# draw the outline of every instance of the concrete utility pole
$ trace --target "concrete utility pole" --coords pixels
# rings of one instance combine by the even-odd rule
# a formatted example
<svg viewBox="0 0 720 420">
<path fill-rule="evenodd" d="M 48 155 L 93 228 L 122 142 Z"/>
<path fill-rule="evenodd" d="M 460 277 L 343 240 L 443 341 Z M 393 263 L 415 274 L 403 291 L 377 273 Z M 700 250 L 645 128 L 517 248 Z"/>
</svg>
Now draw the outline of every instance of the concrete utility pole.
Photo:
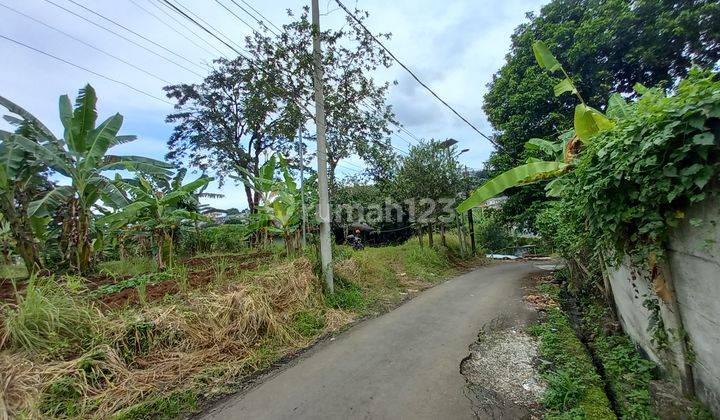
<svg viewBox="0 0 720 420">
<path fill-rule="evenodd" d="M 318 215 L 320 223 L 320 248 L 322 268 L 328 292 L 333 294 L 334 284 L 332 260 L 330 217 L 327 171 L 326 125 L 324 105 L 323 74 L 321 55 L 319 9 L 318 0 L 312 0 L 313 46 L 314 76 L 315 101 L 316 107 L 317 147 L 319 203 Z"/>
<path fill-rule="evenodd" d="M 302 220 L 302 228 L 301 242 L 302 248 L 306 246 L 307 218 L 307 214 L 305 202 L 304 187 L 304 146 L 302 136 L 302 125 L 298 130 L 298 152 L 300 164 L 300 180 L 301 198 Z"/>
</svg>

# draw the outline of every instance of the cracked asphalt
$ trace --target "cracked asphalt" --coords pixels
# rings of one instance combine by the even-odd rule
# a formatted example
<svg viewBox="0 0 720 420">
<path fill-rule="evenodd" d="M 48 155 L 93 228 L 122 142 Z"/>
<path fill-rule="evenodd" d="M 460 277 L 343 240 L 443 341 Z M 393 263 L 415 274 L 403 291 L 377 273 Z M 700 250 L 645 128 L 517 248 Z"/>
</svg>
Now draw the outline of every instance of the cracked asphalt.
<svg viewBox="0 0 720 420">
<path fill-rule="evenodd" d="M 285 368 L 271 374 L 250 390 L 226 399 L 203 414 L 203 419 L 478 419 L 466 394 L 466 382 L 459 368 L 482 326 L 500 318 L 508 325 L 524 324 L 534 313 L 523 301 L 523 284 L 528 275 L 539 270 L 530 262 L 505 262 L 492 264 L 464 274 L 426 291 L 407 303 L 381 316 L 361 323 L 332 340 L 321 344 L 299 357 Z"/>
</svg>

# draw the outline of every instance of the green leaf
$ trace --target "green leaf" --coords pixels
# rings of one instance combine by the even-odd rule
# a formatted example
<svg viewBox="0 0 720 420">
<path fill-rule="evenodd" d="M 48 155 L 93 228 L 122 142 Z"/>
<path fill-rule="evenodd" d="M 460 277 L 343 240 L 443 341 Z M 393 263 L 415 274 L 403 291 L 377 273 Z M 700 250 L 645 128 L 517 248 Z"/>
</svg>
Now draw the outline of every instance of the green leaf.
<svg viewBox="0 0 720 420">
<path fill-rule="evenodd" d="M 59 186 L 49 192 L 41 199 L 31 202 L 28 208 L 28 216 L 46 216 L 48 208 L 49 209 L 55 208 L 69 200 L 74 195 L 74 189 L 69 186 Z"/>
<path fill-rule="evenodd" d="M 43 162 L 63 175 L 68 176 L 74 171 L 68 163 L 70 159 L 65 155 L 59 155 L 57 150 L 50 149 L 47 144 L 43 145 L 39 144 L 20 135 L 15 135 L 12 140 L 21 148 L 32 155 L 37 159 Z"/>
<path fill-rule="evenodd" d="M 593 108 L 583 104 L 578 104 L 575 109 L 574 120 L 574 128 L 577 135 L 580 140 L 587 143 L 590 139 L 601 131 L 609 129 L 613 127 L 614 123 L 598 111 Z"/>
<path fill-rule="evenodd" d="M 59 97 L 59 113 L 62 124 L 64 128 L 64 140 L 68 145 L 73 144 L 73 111 L 72 104 L 67 94 Z"/>
<path fill-rule="evenodd" d="M 58 139 L 54 135 L 42 122 L 29 112 L 23 108 L 11 101 L 1 96 L 0 97 L 0 104 L 11 112 L 15 114 L 19 115 L 26 121 L 30 122 L 44 135 L 50 140 L 58 144 Z"/>
<path fill-rule="evenodd" d="M 539 177 L 545 177 L 564 170 L 569 166 L 563 162 L 534 162 L 518 166 L 499 175 L 486 183 L 472 193 L 469 198 L 462 202 L 457 208 L 457 212 L 464 212 L 472 208 L 482 205 L 484 202 L 510 188 L 530 182 L 535 180 Z"/>
<path fill-rule="evenodd" d="M 116 114 L 109 118 L 102 123 L 95 129 L 88 133 L 87 137 L 90 147 L 87 157 L 91 159 L 96 159 L 98 160 L 104 156 L 117 133 L 121 127 L 123 122 L 123 118 L 120 114 Z"/>
<path fill-rule="evenodd" d="M 204 176 L 181 187 L 178 189 L 186 192 L 191 193 L 200 188 L 206 185 L 213 180 L 213 178 Z"/>
<path fill-rule="evenodd" d="M 95 91 L 89 84 L 79 90 L 76 100 L 75 107 L 72 118 L 72 142 L 67 142 L 72 147 L 72 151 L 80 155 L 84 155 L 90 146 L 87 141 L 88 134 L 94 129 L 97 118 L 96 105 L 97 99 Z"/>
<path fill-rule="evenodd" d="M 128 143 L 137 140 L 137 136 L 135 135 L 122 135 L 118 136 L 115 136 L 111 141 L 108 148 L 111 148 L 121 144 Z"/>
<path fill-rule="evenodd" d="M 618 93 L 614 93 L 609 98 L 607 110 L 606 114 L 611 118 L 615 120 L 623 119 L 628 117 L 630 112 L 630 107 L 623 97 Z"/>
<path fill-rule="evenodd" d="M 566 92 L 570 92 L 576 95 L 577 91 L 571 80 L 569 78 L 565 78 L 554 86 L 554 93 L 556 97 L 561 95 Z"/>
<path fill-rule="evenodd" d="M 544 42 L 539 40 L 534 42 L 532 46 L 533 52 L 537 61 L 541 68 L 545 69 L 552 73 L 560 69 L 561 69 L 561 65 L 551 52 Z"/>
<path fill-rule="evenodd" d="M 699 145 L 713 145 L 715 142 L 714 134 L 707 132 L 704 133 L 698 134 L 694 136 L 693 137 L 693 143 Z"/>
<path fill-rule="evenodd" d="M 525 148 L 528 150 L 539 150 L 549 156 L 553 157 L 557 157 L 558 153 L 563 150 L 562 144 L 553 142 L 546 140 L 538 138 L 532 138 L 525 143 Z"/>
</svg>

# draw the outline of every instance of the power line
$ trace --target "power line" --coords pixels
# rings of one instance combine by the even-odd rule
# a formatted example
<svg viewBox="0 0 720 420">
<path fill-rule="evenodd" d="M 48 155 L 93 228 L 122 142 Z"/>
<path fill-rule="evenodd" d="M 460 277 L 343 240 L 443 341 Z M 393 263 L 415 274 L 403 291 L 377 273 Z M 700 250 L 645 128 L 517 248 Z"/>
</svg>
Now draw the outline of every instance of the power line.
<svg viewBox="0 0 720 420">
<path fill-rule="evenodd" d="M 164 8 L 159 6 L 155 1 L 151 0 L 147 0 L 153 7 L 165 15 L 192 34 L 201 41 L 210 47 L 222 56 L 224 56 L 227 58 L 224 52 L 223 52 L 214 45 L 198 34 L 184 23 L 173 16 L 169 11 Z"/>
<path fill-rule="evenodd" d="M 222 7 L 228 12 L 234 16 L 237 19 L 247 26 L 254 32 L 255 30 L 253 26 L 252 26 L 230 9 L 224 4 L 218 0 L 215 0 L 216 3 Z"/>
<path fill-rule="evenodd" d="M 180 9 L 172 3 L 167 0 L 161 0 L 165 4 L 173 10 L 181 15 L 207 33 L 219 41 L 239 55 L 243 55 L 241 52 L 231 45 L 201 24 L 196 20 Z"/>
<path fill-rule="evenodd" d="M 98 24 L 83 16 L 56 3 L 51 0 L 44 0 L 47 2 L 89 23 L 99 28 L 115 35 L 149 52 L 154 55 L 159 57 L 181 68 L 198 76 L 202 77 L 203 75 L 163 55 L 158 53 L 135 41 L 126 37 L 123 35 L 108 28 Z"/>
<path fill-rule="evenodd" d="M 85 10 L 116 26 L 117 26 L 150 43 L 179 58 L 201 69 L 201 70 L 205 70 L 205 68 L 182 55 L 175 52 L 154 41 L 131 29 L 91 9 L 84 5 L 73 0 L 66 0 Z"/>
<path fill-rule="evenodd" d="M 245 1 L 246 0 L 241 0 L 241 2 L 247 6 L 252 10 L 258 15 L 259 15 L 262 20 L 266 21 L 271 25 L 277 30 L 280 32 L 283 32 L 280 28 L 267 18 L 250 4 Z M 237 5 L 247 13 L 248 13 L 246 10 L 238 5 L 235 0 L 231 0 L 233 3 Z M 275 34 L 276 36 L 279 34 Z"/>
<path fill-rule="evenodd" d="M 206 48 L 197 43 L 193 40 L 178 30 L 173 26 L 163 20 L 158 16 L 154 13 L 144 7 L 140 4 L 134 0 L 130 0 L 130 2 L 143 11 L 153 17 L 157 20 L 188 41 L 205 52 L 211 55 L 216 55 Z"/>
<path fill-rule="evenodd" d="M 279 31 L 282 32 L 280 28 L 244 0 L 240 0 L 261 17 L 259 18 L 256 17 L 241 6 L 234 0 L 229 0 L 246 13 L 249 16 L 258 22 L 262 26 L 269 29 L 277 38 L 280 35 L 268 27 L 265 23 L 265 21 L 275 28 Z M 398 123 L 390 122 L 394 125 L 398 127 L 398 129 L 408 134 L 412 138 L 419 142 L 420 141 L 415 135 Z M 257 29 L 250 25 L 231 11 L 224 5 L 221 4 L 229 12 L 252 30 L 253 32 L 258 33 Z M 368 104 L 366 98 L 363 98 L 360 103 L 362 105 L 368 110 L 372 112 L 374 108 L 372 104 Z M 399 136 L 403 140 L 407 142 L 407 140 Z M 215 0 L 216 2 L 220 3 L 219 0 Z"/>
<path fill-rule="evenodd" d="M 166 84 L 171 84 L 171 82 L 157 75 L 135 65 L 130 62 L 101 49 L 78 38 L 62 30 L 15 9 L 0 2 L 0 6 L 1 6 L 37 23 L 62 34 L 86 46 L 136 69 Z"/>
<path fill-rule="evenodd" d="M 219 37 L 203 27 L 204 30 L 209 33 L 214 37 L 219 40 L 224 44 L 229 47 L 237 53 L 240 54 L 238 50 L 230 46 L 231 44 L 235 45 L 238 49 L 244 50 L 244 48 L 230 37 L 221 31 L 216 28 L 201 17 L 193 12 L 186 6 L 182 4 L 179 0 L 175 0 L 176 5 L 167 0 L 161 0 L 168 6 L 170 6 L 177 11 L 181 12 L 186 18 L 190 18 L 187 12 L 195 18 L 191 20 L 198 25 L 197 21 L 201 22 L 207 27 L 208 27 L 226 39 L 230 44 L 226 41 L 219 38 Z M 184 9 L 187 13 L 183 13 L 178 7 L 178 6 Z"/>
<path fill-rule="evenodd" d="M 493 139 L 482 132 L 474 125 L 457 111 L 437 94 L 426 84 L 409 68 L 392 53 L 355 15 L 349 11 L 345 5 L 339 0 L 334 0 L 359 26 L 363 28 L 370 37 L 386 52 L 407 72 L 423 87 L 444 105 L 476 132 L 489 141 L 496 147 L 500 149 L 500 145 Z"/>
<path fill-rule="evenodd" d="M 124 82 L 99 73 L 64 59 L 42 50 L 36 48 L 1 34 L 0 33 L 0 38 L 7 40 L 21 46 L 69 65 L 92 74 L 109 81 L 119 84 L 151 98 L 158 100 L 170 105 L 175 105 L 171 102 L 156 96 L 143 90 L 137 88 L 129 84 Z"/>
</svg>

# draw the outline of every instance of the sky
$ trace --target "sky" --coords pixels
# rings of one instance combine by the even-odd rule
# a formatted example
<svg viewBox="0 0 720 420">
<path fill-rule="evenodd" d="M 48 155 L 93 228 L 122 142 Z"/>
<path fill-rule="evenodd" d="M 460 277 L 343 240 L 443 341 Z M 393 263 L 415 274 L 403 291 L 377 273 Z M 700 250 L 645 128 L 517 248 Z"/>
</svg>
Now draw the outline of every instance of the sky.
<svg viewBox="0 0 720 420">
<path fill-rule="evenodd" d="M 163 121 L 172 110 L 161 90 L 166 84 L 199 82 L 207 72 L 205 65 L 218 55 L 217 49 L 229 54 L 228 49 L 208 35 L 204 36 L 205 43 L 171 20 L 160 0 L 0 0 L 0 54 L 6 61 L 0 68 L 0 94 L 24 107 L 38 117 L 58 136 L 62 133 L 57 107 L 58 97 L 68 93 L 73 99 L 79 88 L 90 82 L 97 92 L 99 121 L 117 112 L 125 116 L 121 134 L 136 134 L 140 140 L 113 148 L 112 153 L 139 155 L 162 159 L 167 151 L 166 143 L 173 127 Z M 492 131 L 482 110 L 482 99 L 493 74 L 503 65 L 513 30 L 526 20 L 526 12 L 539 10 L 543 2 L 536 0 L 457 0 L 440 2 L 427 0 L 344 0 L 345 5 L 366 10 L 371 14 L 365 23 L 372 32 L 391 32 L 393 37 L 384 44 L 439 95 L 487 135 Z M 398 65 L 372 75 L 379 81 L 396 81 L 387 98 L 405 128 L 419 138 L 457 139 L 459 149 L 471 149 L 460 157 L 462 163 L 472 168 L 482 168 L 492 149 L 491 144 L 467 126 L 419 85 Z M 251 23 L 247 16 L 231 0 L 179 0 L 182 4 L 229 37 L 239 42 L 252 31 L 219 5 L 220 1 Z M 270 0 L 245 0 L 277 26 L 289 21 L 286 9 L 298 10 L 310 1 Z M 241 188 L 230 181 L 221 189 L 214 183 L 208 191 L 221 192 L 225 197 L 205 200 L 207 204 L 220 208 L 246 208 L 245 196 Z M 320 0 L 321 28 L 339 28 L 344 24 L 345 14 L 332 0 Z M 148 93 L 151 97 L 14 43 L 7 37 Z M 158 44 L 154 45 L 78 6 L 83 5 Z M 351 159 L 339 170 L 340 174 L 353 175 L 362 164 L 360 159 Z M 43 25 L 43 23 L 62 30 L 73 37 L 134 65 L 144 72 Z M 391 140 L 398 149 L 407 150 L 412 139 L 403 132 Z M 111 29 L 125 38 L 104 31 L 86 20 Z M 139 44 L 167 58 L 156 56 L 135 44 Z"/>
</svg>

